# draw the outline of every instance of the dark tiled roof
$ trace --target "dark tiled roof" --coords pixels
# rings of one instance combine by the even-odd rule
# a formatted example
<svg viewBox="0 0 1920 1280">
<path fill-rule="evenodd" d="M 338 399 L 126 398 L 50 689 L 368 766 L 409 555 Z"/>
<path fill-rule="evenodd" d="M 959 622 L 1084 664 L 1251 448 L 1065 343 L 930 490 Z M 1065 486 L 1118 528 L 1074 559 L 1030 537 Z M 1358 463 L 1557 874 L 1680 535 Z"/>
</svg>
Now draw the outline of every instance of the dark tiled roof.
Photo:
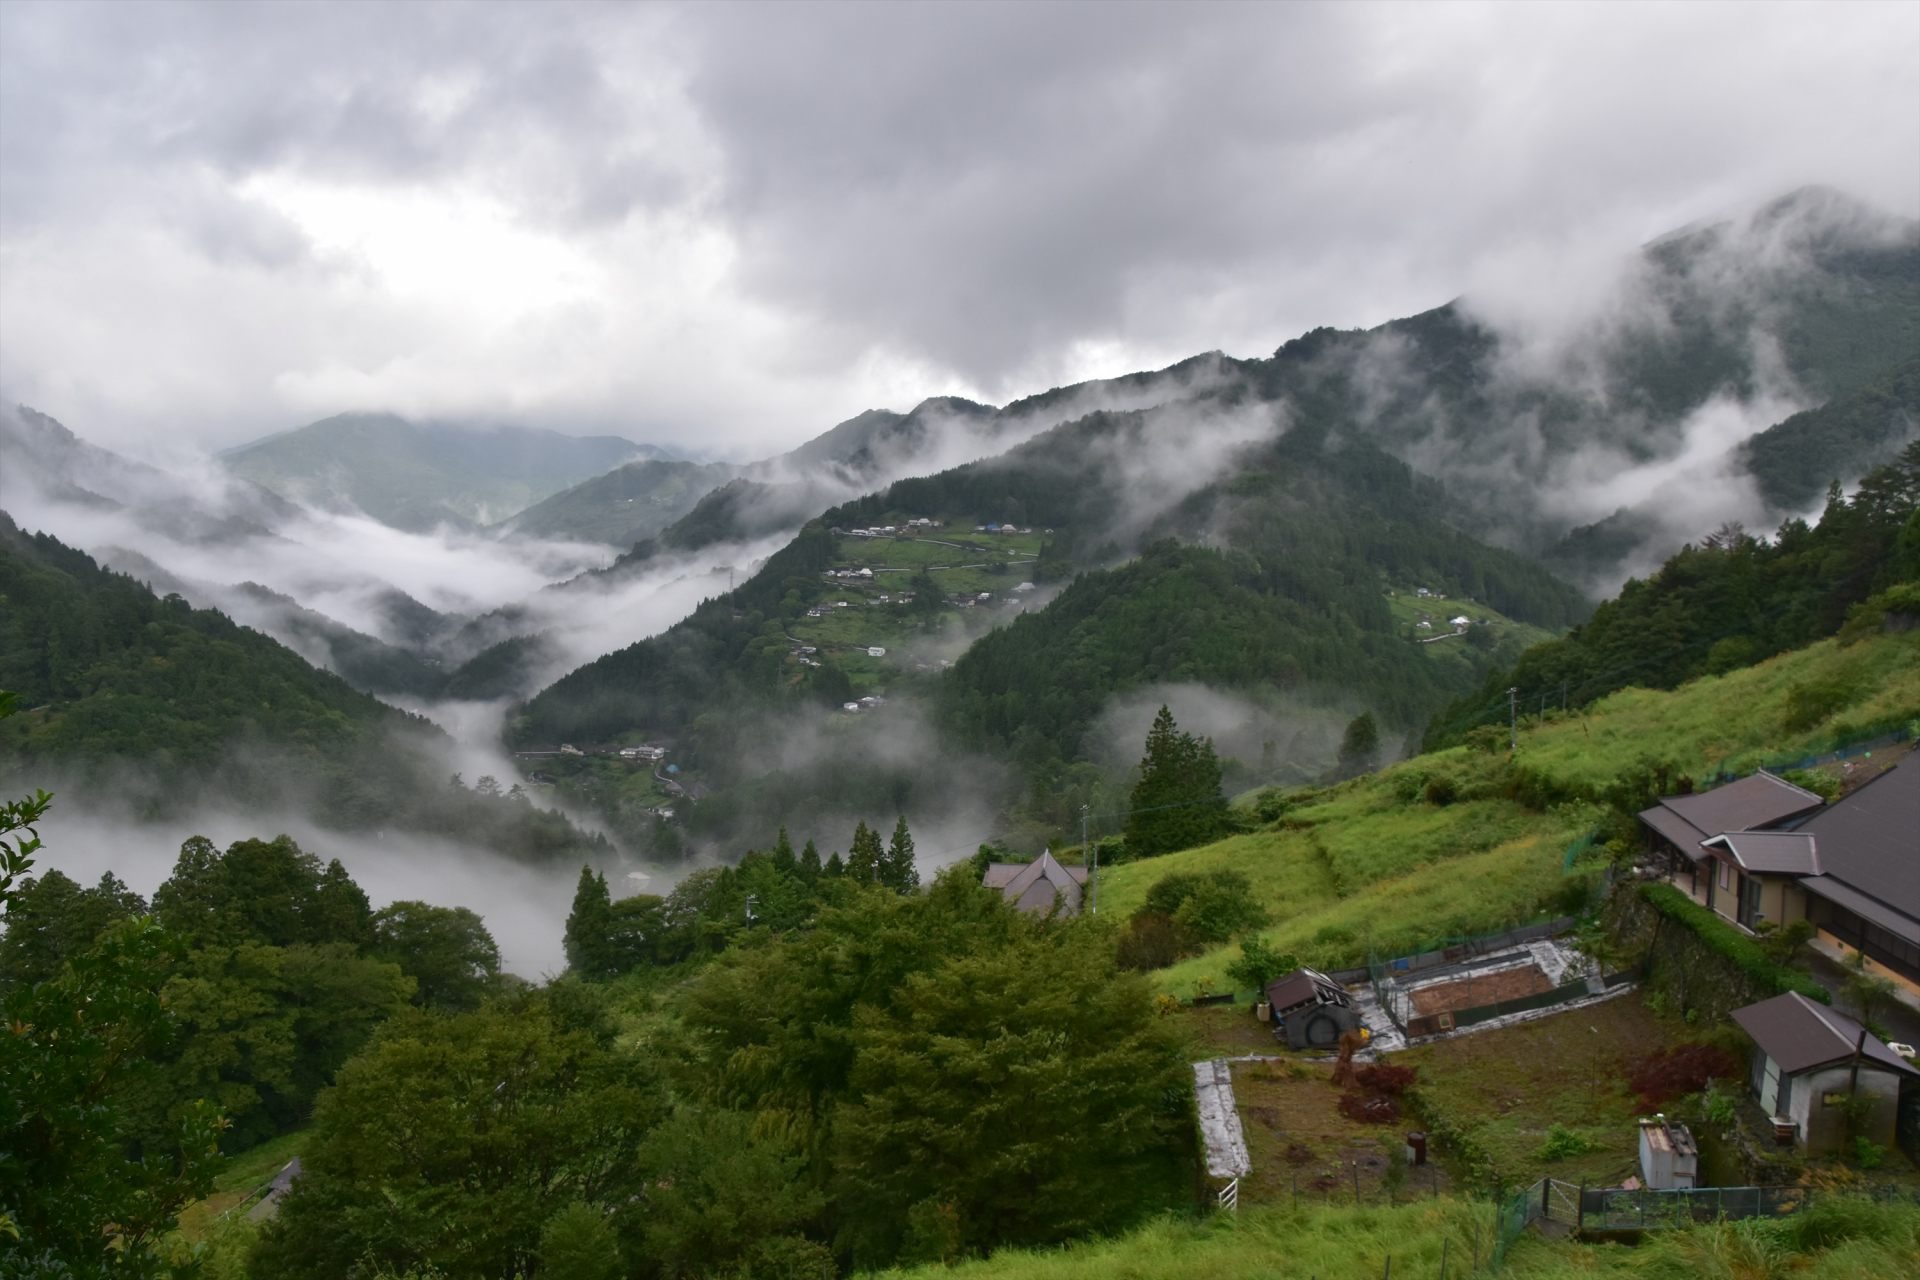
<svg viewBox="0 0 1920 1280">
<path fill-rule="evenodd" d="M 1751 873 L 1817 876 L 1822 870 L 1818 847 L 1813 836 L 1804 832 L 1738 832 L 1715 836 L 1703 843 L 1708 847 L 1725 849 L 1742 869 Z"/>
<path fill-rule="evenodd" d="M 1820 807 L 1823 802 L 1819 796 L 1763 771 L 1705 792 L 1662 798 L 1661 805 L 1676 813 L 1705 836 L 1767 828 Z"/>
<path fill-rule="evenodd" d="M 1824 873 L 1910 918 L 1920 920 L 1920 758 L 1911 757 L 1800 824 L 1796 830 L 1814 835 L 1818 839 Z"/>
<path fill-rule="evenodd" d="M 1815 1003 L 1796 992 L 1792 992 L 1733 1011 L 1732 1017 L 1785 1074 L 1794 1074 L 1852 1058 L 1862 1025 L 1839 1011 Z M 1918 1070 L 1869 1033 L 1864 1041 L 1863 1060 L 1911 1075 L 1920 1075 Z"/>
</svg>

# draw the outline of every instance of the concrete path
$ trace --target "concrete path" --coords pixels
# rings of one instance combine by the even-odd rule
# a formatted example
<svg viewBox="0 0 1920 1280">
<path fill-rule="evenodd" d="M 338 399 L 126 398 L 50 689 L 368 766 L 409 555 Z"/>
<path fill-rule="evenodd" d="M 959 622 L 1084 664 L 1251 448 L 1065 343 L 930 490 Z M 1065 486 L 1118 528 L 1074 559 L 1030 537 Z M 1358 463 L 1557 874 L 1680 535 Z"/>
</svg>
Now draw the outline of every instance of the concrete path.
<svg viewBox="0 0 1920 1280">
<path fill-rule="evenodd" d="M 1251 1165 L 1233 1093 L 1230 1062 L 1224 1058 L 1193 1063 L 1198 1118 L 1206 1150 L 1207 1171 L 1210 1176 L 1223 1179 L 1237 1178 L 1250 1172 Z"/>
<path fill-rule="evenodd" d="M 276 1213 L 279 1199 L 284 1196 L 300 1173 L 302 1168 L 301 1159 L 296 1156 L 285 1165 L 271 1182 L 265 1194 L 248 1212 L 249 1219 L 257 1221 L 272 1217 Z"/>
</svg>

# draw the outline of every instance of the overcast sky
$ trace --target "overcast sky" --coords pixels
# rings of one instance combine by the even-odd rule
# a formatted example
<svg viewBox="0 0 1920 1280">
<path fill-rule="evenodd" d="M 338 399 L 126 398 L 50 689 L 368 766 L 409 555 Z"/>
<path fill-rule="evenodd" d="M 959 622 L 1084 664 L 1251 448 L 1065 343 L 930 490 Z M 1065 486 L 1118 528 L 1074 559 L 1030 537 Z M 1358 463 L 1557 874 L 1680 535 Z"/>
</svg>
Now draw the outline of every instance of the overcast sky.
<svg viewBox="0 0 1920 1280">
<path fill-rule="evenodd" d="M 1822 181 L 1909 216 L 1920 214 L 1920 4 L 1020 5 L 94 4 L 0 3 L 0 391 L 105 444 L 138 449 L 226 445 L 350 408 L 599 430 L 744 456 L 781 449 L 859 411 L 951 392 L 997 402 L 1063 382 L 1162 365 L 1208 348 L 1256 356 L 1316 324 L 1366 326 L 1474 291 L 1555 295 L 1600 262 L 1674 226 Z"/>
</svg>

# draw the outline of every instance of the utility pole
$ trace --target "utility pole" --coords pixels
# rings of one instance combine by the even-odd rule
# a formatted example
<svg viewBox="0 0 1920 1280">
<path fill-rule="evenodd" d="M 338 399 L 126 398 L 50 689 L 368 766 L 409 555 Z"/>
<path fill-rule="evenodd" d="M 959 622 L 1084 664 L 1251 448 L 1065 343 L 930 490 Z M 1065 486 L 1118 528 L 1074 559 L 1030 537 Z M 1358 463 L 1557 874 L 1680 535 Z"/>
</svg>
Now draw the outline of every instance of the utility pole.
<svg viewBox="0 0 1920 1280">
<path fill-rule="evenodd" d="M 1510 687 L 1508 691 L 1510 707 L 1510 754 L 1517 753 L 1517 687 Z"/>
<path fill-rule="evenodd" d="M 1082 836 L 1083 863 L 1088 867 L 1090 889 L 1091 893 L 1090 914 L 1097 914 L 1098 885 L 1097 874 L 1097 852 L 1093 849 L 1088 836 L 1089 830 L 1090 804 L 1082 804 Z"/>
</svg>

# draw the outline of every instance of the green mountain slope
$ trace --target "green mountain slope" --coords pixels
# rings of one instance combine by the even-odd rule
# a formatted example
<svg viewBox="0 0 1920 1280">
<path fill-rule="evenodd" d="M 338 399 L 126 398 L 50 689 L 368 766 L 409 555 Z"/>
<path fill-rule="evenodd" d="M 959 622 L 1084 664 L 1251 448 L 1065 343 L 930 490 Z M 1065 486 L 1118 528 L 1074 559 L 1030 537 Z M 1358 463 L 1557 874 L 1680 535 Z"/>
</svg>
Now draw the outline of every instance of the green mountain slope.
<svg viewBox="0 0 1920 1280">
<path fill-rule="evenodd" d="M 500 521 L 553 494 L 654 450 L 616 437 L 575 437 L 545 430 L 514 427 L 469 428 L 414 422 L 389 414 L 343 414 L 226 451 L 220 458 L 228 470 L 287 498 L 325 506 L 350 507 L 397 528 L 422 531 L 443 523 L 464 527 Z"/>
<path fill-rule="evenodd" d="M 0 512 L 0 687 L 20 695 L 21 713 L 0 722 L 0 773 L 12 790 L 40 784 L 69 795 L 76 805 L 96 812 L 117 804 L 139 817 L 187 811 L 206 800 L 260 811 L 309 810 L 321 824 L 343 830 L 395 829 L 454 837 L 530 860 L 576 858 L 604 851 L 604 843 L 575 829 L 561 815 L 448 786 L 447 740 L 434 726 L 358 692 L 337 675 L 316 670 L 275 640 L 173 596 L 163 598 L 43 534 L 28 535 Z"/>
<path fill-rule="evenodd" d="M 1633 581 L 1572 634 L 1529 651 L 1511 671 L 1498 673 L 1477 693 L 1450 706 L 1429 730 L 1429 746 L 1454 741 L 1474 726 L 1505 717 L 1508 687 L 1518 688 L 1524 697 L 1576 707 L 1626 685 L 1666 689 L 1702 674 L 1726 671 L 1836 632 L 1853 606 L 1894 583 L 1920 577 L 1920 442 L 1914 442 L 1897 459 L 1867 475 L 1852 498 L 1833 496 L 1816 526 L 1790 520 L 1771 541 L 1731 530 L 1684 549 L 1646 581 Z"/>
<path fill-rule="evenodd" d="M 732 478 L 736 469 L 724 464 L 707 464 L 676 460 L 648 459 L 627 463 L 546 498 L 493 527 L 495 532 L 540 538 L 601 542 L 625 548 L 654 535 L 685 516 L 703 497 Z"/>
</svg>

